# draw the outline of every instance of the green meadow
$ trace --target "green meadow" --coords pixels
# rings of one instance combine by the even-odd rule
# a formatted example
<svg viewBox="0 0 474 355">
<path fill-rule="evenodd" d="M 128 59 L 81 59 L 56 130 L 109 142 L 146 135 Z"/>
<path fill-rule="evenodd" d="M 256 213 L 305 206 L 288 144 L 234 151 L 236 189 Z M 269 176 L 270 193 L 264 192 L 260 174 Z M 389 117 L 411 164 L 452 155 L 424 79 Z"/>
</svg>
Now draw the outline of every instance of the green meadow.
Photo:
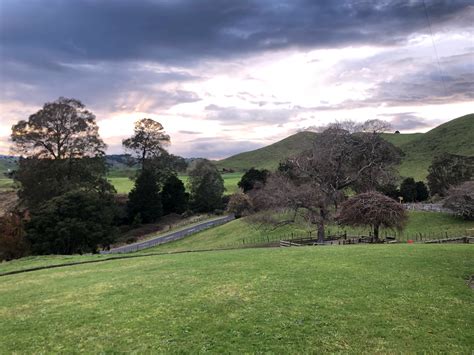
<svg viewBox="0 0 474 355">
<path fill-rule="evenodd" d="M 258 249 L 151 256 L 58 268 L 0 277 L 0 353 L 149 352 L 197 353 L 262 352 L 279 353 L 322 352 L 381 353 L 428 352 L 471 353 L 474 348 L 474 318 L 472 314 L 473 291 L 465 283 L 474 270 L 474 247 L 470 245 L 403 245 L 388 246 L 311 247 Z"/>
<path fill-rule="evenodd" d="M 303 222 L 278 228 L 260 228 L 253 224 L 247 222 L 245 217 L 228 223 L 220 227 L 209 229 L 177 241 L 157 246 L 146 250 L 147 252 L 166 251 L 201 250 L 213 248 L 232 248 L 249 246 L 293 238 L 308 237 L 309 226 Z M 381 230 L 381 236 L 395 236 L 401 243 L 410 239 L 416 241 L 452 237 L 467 236 L 474 227 L 474 221 L 467 221 L 445 213 L 410 211 L 407 226 L 403 231 Z M 346 233 L 348 236 L 369 235 L 370 228 L 360 228 L 344 227 L 333 224 L 329 224 L 326 229 L 327 235 L 342 234 Z"/>
<path fill-rule="evenodd" d="M 109 180 L 113 185 L 119 194 L 126 194 L 130 192 L 133 187 L 134 183 L 130 178 L 126 177 L 109 177 Z M 232 173 L 222 174 L 224 181 L 224 186 L 226 189 L 225 194 L 231 194 L 237 192 L 239 189 L 237 185 L 241 178 L 243 174 L 239 172 L 240 173 Z M 178 175 L 185 185 L 187 184 L 188 178 L 186 175 Z"/>
</svg>

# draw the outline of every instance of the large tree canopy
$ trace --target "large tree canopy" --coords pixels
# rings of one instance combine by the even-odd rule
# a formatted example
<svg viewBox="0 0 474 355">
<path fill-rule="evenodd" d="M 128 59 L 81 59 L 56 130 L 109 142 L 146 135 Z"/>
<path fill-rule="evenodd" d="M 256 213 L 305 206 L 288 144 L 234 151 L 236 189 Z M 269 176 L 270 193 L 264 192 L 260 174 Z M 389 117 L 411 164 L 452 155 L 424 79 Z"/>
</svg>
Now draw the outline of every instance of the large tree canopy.
<svg viewBox="0 0 474 355">
<path fill-rule="evenodd" d="M 43 108 L 30 116 L 27 121 L 22 120 L 12 127 L 11 138 L 14 144 L 14 151 L 23 156 L 55 159 L 76 158 L 98 156 L 104 155 L 105 145 L 98 133 L 98 128 L 94 116 L 79 100 L 60 97 L 57 101 L 44 104 Z"/>
<path fill-rule="evenodd" d="M 125 148 L 132 153 L 132 154 L 139 162 L 143 166 L 146 160 L 159 156 L 165 151 L 164 146 L 170 142 L 170 137 L 164 131 L 162 124 L 149 118 L 145 118 L 135 122 L 134 133 L 132 137 L 125 139 L 122 143 Z"/>
</svg>

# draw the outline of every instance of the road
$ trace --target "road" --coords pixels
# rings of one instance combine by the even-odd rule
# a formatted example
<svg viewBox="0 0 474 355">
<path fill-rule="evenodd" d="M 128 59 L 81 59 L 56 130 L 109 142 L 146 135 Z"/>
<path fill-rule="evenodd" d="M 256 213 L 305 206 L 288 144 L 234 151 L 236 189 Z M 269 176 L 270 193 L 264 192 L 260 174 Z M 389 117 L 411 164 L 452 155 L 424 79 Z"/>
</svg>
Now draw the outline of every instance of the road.
<svg viewBox="0 0 474 355">
<path fill-rule="evenodd" d="M 181 239 L 192 234 L 196 233 L 209 228 L 224 224 L 234 219 L 234 215 L 231 215 L 205 222 L 180 230 L 162 235 L 146 241 L 140 242 L 119 247 L 111 249 L 107 251 L 101 251 L 100 254 L 108 254 L 127 253 L 149 248 L 162 244 Z"/>
</svg>

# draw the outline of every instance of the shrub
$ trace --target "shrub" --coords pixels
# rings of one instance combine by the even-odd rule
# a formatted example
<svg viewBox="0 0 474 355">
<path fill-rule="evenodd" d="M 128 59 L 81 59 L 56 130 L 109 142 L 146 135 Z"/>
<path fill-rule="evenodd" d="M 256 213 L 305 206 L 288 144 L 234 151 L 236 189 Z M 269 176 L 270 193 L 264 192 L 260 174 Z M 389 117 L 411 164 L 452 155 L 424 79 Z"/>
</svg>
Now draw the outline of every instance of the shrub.
<svg viewBox="0 0 474 355">
<path fill-rule="evenodd" d="M 448 192 L 448 196 L 444 202 L 444 206 L 451 209 L 456 212 L 457 215 L 465 219 L 470 220 L 474 220 L 474 181 L 469 181 L 464 183 L 459 186 L 451 188 Z"/>
<path fill-rule="evenodd" d="M 253 209 L 252 203 L 250 198 L 246 194 L 242 193 L 238 193 L 231 195 L 227 208 L 227 212 L 234 214 L 237 219 L 241 217 L 249 214 Z"/>
</svg>

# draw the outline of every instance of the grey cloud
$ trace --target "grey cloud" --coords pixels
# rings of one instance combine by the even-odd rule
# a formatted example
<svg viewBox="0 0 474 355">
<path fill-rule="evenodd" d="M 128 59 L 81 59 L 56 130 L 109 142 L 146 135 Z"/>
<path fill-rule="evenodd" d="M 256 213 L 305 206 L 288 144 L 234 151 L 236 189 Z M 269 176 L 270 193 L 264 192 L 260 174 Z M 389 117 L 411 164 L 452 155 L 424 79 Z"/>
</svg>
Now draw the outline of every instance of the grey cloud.
<svg viewBox="0 0 474 355">
<path fill-rule="evenodd" d="M 279 124 L 288 122 L 298 111 L 297 109 L 244 109 L 233 107 L 223 107 L 212 104 L 207 106 L 205 110 L 209 113 L 206 116 L 207 119 L 220 121 L 223 125 L 239 125 L 243 124 L 248 125 L 256 124 L 261 125 L 262 123 L 271 124 Z"/>
<path fill-rule="evenodd" d="M 393 129 L 401 131 L 406 130 L 410 131 L 413 130 L 429 128 L 440 122 L 428 121 L 427 119 L 419 117 L 415 113 L 411 112 L 400 112 L 402 113 L 384 114 L 378 115 L 378 118 L 389 121 Z"/>
<path fill-rule="evenodd" d="M 71 60 L 118 61 L 150 60 L 163 62 L 186 63 L 209 57 L 229 57 L 249 53 L 293 47 L 312 48 L 323 48 L 343 46 L 349 44 L 392 44 L 404 40 L 412 33 L 428 31 L 422 1 L 402 1 L 356 2 L 348 0 L 334 0 L 314 1 L 310 0 L 288 1 L 226 0 L 217 2 L 212 0 L 154 1 L 149 0 L 135 1 L 109 1 L 3 0 L 0 43 L 7 58 L 43 66 Z M 469 18 L 470 0 L 443 1 L 437 0 L 426 0 L 428 11 L 434 23 L 441 29 L 445 26 L 461 28 L 472 24 Z"/>
<path fill-rule="evenodd" d="M 257 143 L 252 141 L 230 140 L 228 138 L 210 137 L 204 137 L 182 143 L 174 146 L 170 149 L 174 154 L 178 154 L 185 157 L 204 157 L 210 159 L 220 159 L 245 151 L 261 148 L 264 144 Z"/>
<path fill-rule="evenodd" d="M 191 135 L 202 134 L 202 132 L 195 131 L 181 130 L 177 132 L 179 133 Z"/>
</svg>

